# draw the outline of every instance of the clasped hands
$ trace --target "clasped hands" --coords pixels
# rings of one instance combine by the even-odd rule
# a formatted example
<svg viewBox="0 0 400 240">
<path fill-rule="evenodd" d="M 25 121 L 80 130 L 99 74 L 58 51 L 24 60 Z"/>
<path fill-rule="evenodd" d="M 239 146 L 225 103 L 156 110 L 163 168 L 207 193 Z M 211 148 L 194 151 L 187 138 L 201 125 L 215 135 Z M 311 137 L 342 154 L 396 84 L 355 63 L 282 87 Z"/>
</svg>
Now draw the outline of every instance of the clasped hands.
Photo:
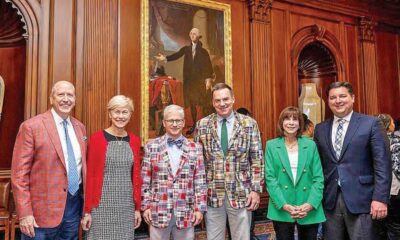
<svg viewBox="0 0 400 240">
<path fill-rule="evenodd" d="M 301 219 L 307 216 L 308 212 L 312 210 L 313 208 L 310 204 L 306 203 L 303 204 L 299 206 L 294 206 L 289 204 L 285 204 L 283 207 L 283 210 L 289 213 L 293 219 Z"/>
</svg>

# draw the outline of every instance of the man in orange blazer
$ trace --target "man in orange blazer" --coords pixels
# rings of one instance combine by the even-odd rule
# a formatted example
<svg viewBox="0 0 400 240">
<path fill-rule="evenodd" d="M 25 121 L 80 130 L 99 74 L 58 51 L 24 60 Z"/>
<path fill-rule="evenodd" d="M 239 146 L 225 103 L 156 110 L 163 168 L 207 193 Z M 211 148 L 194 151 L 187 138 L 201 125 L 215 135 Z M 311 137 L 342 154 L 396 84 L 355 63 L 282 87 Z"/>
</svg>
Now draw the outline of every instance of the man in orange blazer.
<svg viewBox="0 0 400 240">
<path fill-rule="evenodd" d="M 78 239 L 78 232 L 82 210 L 83 195 L 82 196 L 86 173 L 86 130 L 83 124 L 69 115 L 75 105 L 75 88 L 69 81 L 58 81 L 52 88 L 50 99 L 52 108 L 44 113 L 27 120 L 21 124 L 15 143 L 12 162 L 12 173 L 11 178 L 14 197 L 17 213 L 20 219 L 20 227 L 22 234 L 22 239 Z"/>
</svg>

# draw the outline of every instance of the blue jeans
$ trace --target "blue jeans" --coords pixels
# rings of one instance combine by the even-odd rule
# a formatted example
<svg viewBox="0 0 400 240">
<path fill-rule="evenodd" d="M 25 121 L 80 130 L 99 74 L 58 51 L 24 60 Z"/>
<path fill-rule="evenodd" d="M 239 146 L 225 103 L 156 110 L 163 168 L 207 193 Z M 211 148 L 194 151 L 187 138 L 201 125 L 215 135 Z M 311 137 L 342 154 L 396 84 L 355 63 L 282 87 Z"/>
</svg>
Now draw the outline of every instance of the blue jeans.
<svg viewBox="0 0 400 240">
<path fill-rule="evenodd" d="M 67 200 L 62 221 L 57 227 L 53 228 L 35 228 L 35 237 L 31 238 L 23 234 L 22 233 L 21 240 L 77 240 L 78 236 L 83 200 L 79 190 L 73 197 L 69 192 L 67 195 Z"/>
</svg>

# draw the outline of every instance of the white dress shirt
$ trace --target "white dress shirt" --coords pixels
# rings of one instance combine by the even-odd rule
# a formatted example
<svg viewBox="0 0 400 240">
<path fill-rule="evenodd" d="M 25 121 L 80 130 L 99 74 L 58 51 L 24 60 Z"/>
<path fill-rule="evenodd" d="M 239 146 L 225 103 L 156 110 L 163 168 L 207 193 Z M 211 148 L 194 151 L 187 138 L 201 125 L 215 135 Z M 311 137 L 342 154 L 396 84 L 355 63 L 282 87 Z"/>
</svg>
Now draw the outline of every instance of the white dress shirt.
<svg viewBox="0 0 400 240">
<path fill-rule="evenodd" d="M 334 117 L 332 128 L 332 132 L 331 137 L 332 145 L 335 146 L 335 142 L 336 132 L 339 124 L 338 120 L 340 119 L 344 119 L 345 121 L 343 125 L 343 129 L 341 142 L 340 145 L 343 146 L 343 142 L 346 135 L 346 134 L 353 111 L 352 110 L 349 114 L 342 118 L 337 118 L 339 117 L 335 116 Z"/>
<path fill-rule="evenodd" d="M 232 110 L 232 112 L 226 119 L 227 132 L 228 138 L 228 148 L 229 146 L 229 142 L 232 135 L 234 124 L 235 116 L 234 118 L 234 113 Z M 217 133 L 220 140 L 221 140 L 221 130 L 224 118 L 218 115 L 217 116 Z"/>
<path fill-rule="evenodd" d="M 170 162 L 172 172 L 173 176 L 175 176 L 179 167 L 181 158 L 183 151 L 181 147 L 181 149 L 179 148 L 174 144 L 170 146 L 168 143 L 166 143 L 167 147 L 168 155 Z M 177 140 L 183 138 L 183 136 L 180 137 L 175 140 Z M 169 137 L 170 138 L 167 133 L 167 136 L 166 141 Z"/>
<path fill-rule="evenodd" d="M 67 123 L 67 128 L 68 134 L 70 138 L 74 153 L 76 162 L 79 180 L 79 185 L 82 181 L 81 173 L 82 167 L 82 157 L 79 143 L 77 138 L 73 127 L 69 117 L 67 119 L 68 125 Z M 65 161 L 66 169 L 67 173 L 69 172 L 68 153 L 67 148 L 64 128 L 63 123 L 64 119 L 61 118 L 52 107 L 51 111 L 54 120 L 56 124 L 58 135 L 61 143 Z"/>
<path fill-rule="evenodd" d="M 290 165 L 293 178 L 293 182 L 294 184 L 296 183 L 296 179 L 298 164 L 298 151 L 293 152 L 289 152 L 288 150 L 288 154 Z"/>
</svg>

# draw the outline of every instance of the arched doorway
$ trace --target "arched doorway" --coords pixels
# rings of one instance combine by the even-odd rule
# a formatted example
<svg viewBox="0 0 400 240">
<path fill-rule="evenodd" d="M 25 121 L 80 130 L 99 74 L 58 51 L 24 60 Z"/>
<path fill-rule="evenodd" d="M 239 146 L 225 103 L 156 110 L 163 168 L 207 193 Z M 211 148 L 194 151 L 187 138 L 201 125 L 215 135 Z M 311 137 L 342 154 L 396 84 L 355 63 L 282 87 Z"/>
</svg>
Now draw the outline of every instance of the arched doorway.
<svg viewBox="0 0 400 240">
<path fill-rule="evenodd" d="M 308 83 L 315 83 L 317 92 L 318 95 L 327 103 L 326 91 L 329 84 L 338 80 L 336 63 L 331 51 L 320 42 L 312 42 L 304 47 L 300 54 L 298 62 L 298 70 L 299 92 L 299 97 L 301 92 L 301 85 Z M 332 114 L 326 106 L 325 108 L 325 119 L 333 116 Z"/>
<path fill-rule="evenodd" d="M 0 144 L 1 148 L 0 155 L 0 168 L 10 168 L 14 142 L 20 125 L 24 119 L 25 92 L 26 66 L 26 26 L 21 16 L 16 8 L 11 3 L 4 0 L 0 0 L 0 22 L 2 23 L 0 27 L 0 75 L 4 82 L 4 94 L 3 107 L 0 122 Z"/>
<path fill-rule="evenodd" d="M 321 98 L 325 101 L 325 118 L 321 120 L 329 118 L 332 114 L 327 106 L 327 102 L 326 89 L 329 84 L 334 81 L 344 81 L 345 75 L 343 56 L 340 46 L 340 44 L 336 37 L 322 26 L 318 25 L 311 25 L 300 29 L 292 36 L 291 47 L 292 80 L 299 91 L 299 97 L 300 95 L 301 84 L 309 82 L 316 83 L 317 87 L 316 91 Z"/>
</svg>

